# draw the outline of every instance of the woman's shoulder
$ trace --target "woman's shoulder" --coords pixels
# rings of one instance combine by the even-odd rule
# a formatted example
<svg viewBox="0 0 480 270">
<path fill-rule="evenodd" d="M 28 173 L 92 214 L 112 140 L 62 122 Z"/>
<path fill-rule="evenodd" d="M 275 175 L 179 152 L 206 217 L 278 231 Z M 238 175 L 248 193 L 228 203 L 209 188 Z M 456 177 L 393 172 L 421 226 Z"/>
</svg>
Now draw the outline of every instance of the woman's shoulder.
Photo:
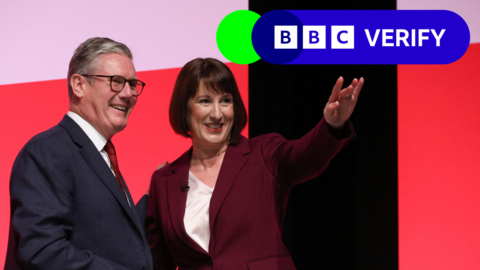
<svg viewBox="0 0 480 270">
<path fill-rule="evenodd" d="M 287 141 L 283 136 L 277 133 L 268 133 L 251 138 L 247 138 L 243 136 L 242 135 L 237 143 L 238 144 L 247 144 L 249 147 L 250 151 L 257 149 L 261 149 L 267 147 L 267 148 L 272 147 L 277 147 Z"/>
<path fill-rule="evenodd" d="M 163 178 L 170 176 L 172 171 L 172 163 L 170 163 L 166 165 L 165 166 L 154 171 L 152 178 L 152 179 L 156 179 Z"/>
<path fill-rule="evenodd" d="M 180 169 L 183 166 L 189 166 L 189 161 L 190 157 L 189 156 L 189 152 L 192 150 L 187 150 L 186 152 L 179 157 L 174 161 L 170 163 L 167 164 L 161 168 L 156 170 L 153 174 L 152 179 L 164 179 L 170 176 L 175 173 L 175 171 Z"/>
</svg>

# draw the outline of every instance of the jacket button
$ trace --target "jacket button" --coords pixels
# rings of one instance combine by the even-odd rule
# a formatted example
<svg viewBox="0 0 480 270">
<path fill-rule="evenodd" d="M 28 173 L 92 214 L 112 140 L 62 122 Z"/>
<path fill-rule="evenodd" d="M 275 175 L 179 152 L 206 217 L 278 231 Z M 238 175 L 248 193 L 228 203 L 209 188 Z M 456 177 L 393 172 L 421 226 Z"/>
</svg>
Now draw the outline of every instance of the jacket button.
<svg viewBox="0 0 480 270">
<path fill-rule="evenodd" d="M 208 261 L 207 264 L 207 265 L 211 267 L 213 264 L 213 262 L 212 261 Z"/>
</svg>

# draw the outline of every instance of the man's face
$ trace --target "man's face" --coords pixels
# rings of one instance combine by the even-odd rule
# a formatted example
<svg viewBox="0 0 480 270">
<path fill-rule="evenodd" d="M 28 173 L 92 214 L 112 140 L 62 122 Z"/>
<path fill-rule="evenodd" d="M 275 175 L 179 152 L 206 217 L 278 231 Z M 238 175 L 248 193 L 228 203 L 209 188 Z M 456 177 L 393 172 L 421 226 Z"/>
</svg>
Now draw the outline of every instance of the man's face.
<svg viewBox="0 0 480 270">
<path fill-rule="evenodd" d="M 79 108 L 83 118 L 96 128 L 98 132 L 107 139 L 111 139 L 114 134 L 121 131 L 126 127 L 128 118 L 136 102 L 137 98 L 132 95 L 131 88 L 127 82 L 122 91 L 118 92 L 111 91 L 110 82 L 110 78 L 96 77 L 91 77 L 96 80 L 92 86 L 86 81 L 84 91 L 84 96 L 80 101 Z M 133 79 L 137 79 L 136 72 L 133 63 L 127 56 L 117 53 L 101 54 L 95 61 L 97 61 L 97 68 L 95 73 L 90 75 L 118 75 L 122 76 L 128 80 Z"/>
</svg>

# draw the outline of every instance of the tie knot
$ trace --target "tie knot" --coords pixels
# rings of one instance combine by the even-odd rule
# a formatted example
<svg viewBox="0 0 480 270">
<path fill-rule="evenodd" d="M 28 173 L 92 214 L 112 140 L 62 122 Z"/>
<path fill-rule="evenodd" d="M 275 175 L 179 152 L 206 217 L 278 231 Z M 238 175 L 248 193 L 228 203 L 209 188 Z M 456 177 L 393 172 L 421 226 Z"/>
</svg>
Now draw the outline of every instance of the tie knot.
<svg viewBox="0 0 480 270">
<path fill-rule="evenodd" d="M 104 148 L 104 149 L 110 157 L 110 155 L 115 155 L 115 149 L 112 142 L 109 140 L 108 140 Z"/>
</svg>

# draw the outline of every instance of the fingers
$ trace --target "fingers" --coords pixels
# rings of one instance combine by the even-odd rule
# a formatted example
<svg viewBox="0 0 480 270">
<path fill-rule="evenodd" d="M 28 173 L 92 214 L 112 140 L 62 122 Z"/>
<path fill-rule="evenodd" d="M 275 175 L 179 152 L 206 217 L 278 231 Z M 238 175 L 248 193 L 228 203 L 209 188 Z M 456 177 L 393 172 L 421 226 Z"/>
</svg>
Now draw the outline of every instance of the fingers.
<svg viewBox="0 0 480 270">
<path fill-rule="evenodd" d="M 329 98 L 328 103 L 332 103 L 338 100 L 339 98 L 340 93 L 342 85 L 343 85 L 344 80 L 342 76 L 340 76 L 337 80 L 334 87 L 333 86 L 332 92 Z"/>
<path fill-rule="evenodd" d="M 335 113 L 336 108 L 339 106 L 339 102 L 338 101 L 334 101 L 336 102 L 328 103 L 325 107 L 324 112 L 324 116 L 333 116 Z"/>
<path fill-rule="evenodd" d="M 158 170 L 162 168 L 168 164 L 168 161 L 165 161 L 165 162 L 157 166 L 156 170 Z"/>
<path fill-rule="evenodd" d="M 354 90 L 358 83 L 358 81 L 355 77 L 355 79 L 353 79 L 351 84 L 347 87 L 343 89 L 340 93 L 340 94 L 339 98 L 342 99 L 351 98 L 353 94 Z"/>
<path fill-rule="evenodd" d="M 338 107 L 339 103 L 338 101 L 353 101 L 357 99 L 360 92 L 363 86 L 364 82 L 364 78 L 362 76 L 359 81 L 358 79 L 354 78 L 349 86 L 341 90 L 344 81 L 343 77 L 340 76 L 337 81 L 333 89 L 325 108 L 324 114 L 329 114 L 334 115 L 334 110 Z"/>
<path fill-rule="evenodd" d="M 356 98 L 358 98 L 359 95 L 362 88 L 364 84 L 364 79 L 365 78 L 361 77 L 358 83 L 355 87 L 353 92 L 353 96 Z"/>
<path fill-rule="evenodd" d="M 360 80 L 354 79 L 353 80 L 350 86 L 349 86 L 341 91 L 340 95 L 340 99 L 352 100 L 356 100 L 357 99 L 364 84 L 364 78 L 362 77 L 361 76 Z"/>
</svg>

